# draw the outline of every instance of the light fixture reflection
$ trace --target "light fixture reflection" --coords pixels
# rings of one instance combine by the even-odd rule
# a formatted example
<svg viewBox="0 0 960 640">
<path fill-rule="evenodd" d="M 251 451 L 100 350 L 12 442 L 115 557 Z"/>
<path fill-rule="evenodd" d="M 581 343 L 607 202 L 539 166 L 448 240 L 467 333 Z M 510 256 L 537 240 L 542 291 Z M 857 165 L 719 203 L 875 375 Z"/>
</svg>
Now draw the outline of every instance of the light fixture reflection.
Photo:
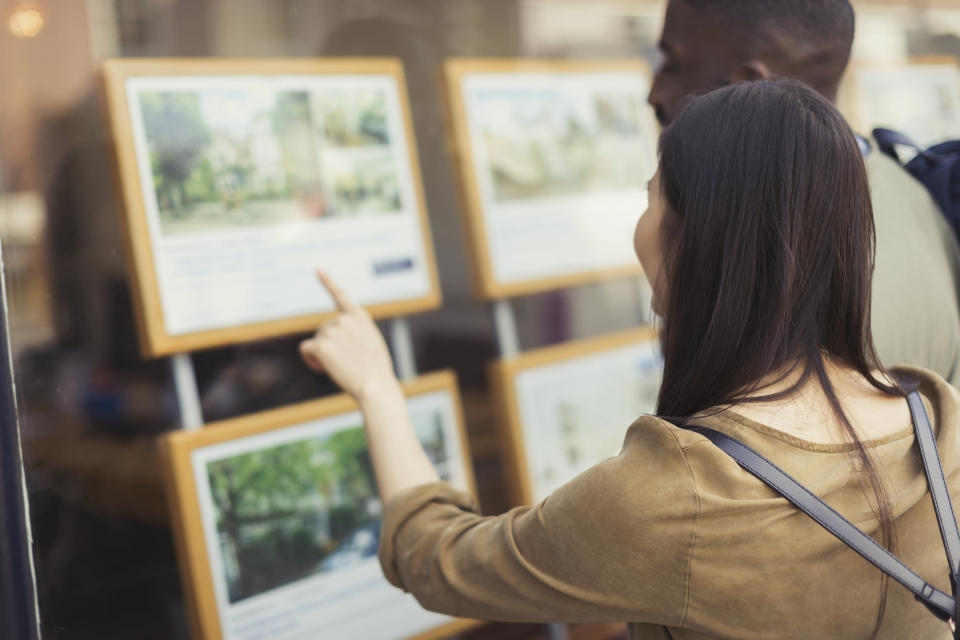
<svg viewBox="0 0 960 640">
<path fill-rule="evenodd" d="M 8 27 L 9 31 L 14 37 L 27 39 L 37 36 L 43 28 L 45 22 L 45 18 L 43 12 L 39 6 L 31 4 L 16 5 L 9 14 L 8 21 Z"/>
</svg>

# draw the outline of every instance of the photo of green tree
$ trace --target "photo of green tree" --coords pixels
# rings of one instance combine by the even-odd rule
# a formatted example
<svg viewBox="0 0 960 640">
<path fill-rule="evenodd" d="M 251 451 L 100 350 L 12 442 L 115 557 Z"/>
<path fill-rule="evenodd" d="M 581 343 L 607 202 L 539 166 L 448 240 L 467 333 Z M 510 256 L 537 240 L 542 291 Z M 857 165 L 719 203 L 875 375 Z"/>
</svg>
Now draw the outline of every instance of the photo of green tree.
<svg viewBox="0 0 960 640">
<path fill-rule="evenodd" d="M 217 528 L 231 602 L 235 602 L 326 570 L 331 566 L 329 560 L 339 553 L 345 557 L 334 564 L 342 567 L 376 552 L 380 509 L 362 427 L 358 426 L 320 439 L 302 440 L 209 463 L 207 469 L 211 492 L 216 510 Z"/>
<path fill-rule="evenodd" d="M 214 507 L 218 542 L 229 599 L 232 603 L 320 574 L 346 570 L 376 555 L 379 539 L 381 508 L 362 426 L 355 426 L 322 436 L 286 443 L 209 462 L 206 466 L 208 483 Z M 430 410 L 415 417 L 418 435 L 424 442 L 431 460 L 440 470 L 448 467 L 442 414 Z"/>
<path fill-rule="evenodd" d="M 385 92 L 354 89 L 319 91 L 277 90 L 253 86 L 246 88 L 215 88 L 206 90 L 146 91 L 139 93 L 140 109 L 150 157 L 152 185 L 156 198 L 162 233 L 179 234 L 219 228 L 277 224 L 295 220 L 400 211 L 401 202 L 386 120 Z M 346 148 L 361 148 L 365 153 L 344 168 L 343 161 L 332 167 L 325 166 Z M 364 161 L 371 148 L 378 153 L 369 161 Z"/>
</svg>

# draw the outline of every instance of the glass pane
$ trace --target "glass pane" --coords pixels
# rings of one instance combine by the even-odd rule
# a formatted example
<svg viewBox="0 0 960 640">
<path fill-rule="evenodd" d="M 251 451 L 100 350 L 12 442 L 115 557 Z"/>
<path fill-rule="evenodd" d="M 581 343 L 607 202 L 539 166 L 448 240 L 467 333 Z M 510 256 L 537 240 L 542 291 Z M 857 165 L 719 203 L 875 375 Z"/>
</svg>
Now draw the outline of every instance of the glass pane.
<svg viewBox="0 0 960 640">
<path fill-rule="evenodd" d="M 655 67 L 664 2 L 655 0 L 10 0 L 1 3 L 0 63 L 0 226 L 42 623 L 45 638 L 187 638 L 188 616 L 167 507 L 157 438 L 181 426 L 180 407 L 169 358 L 145 358 L 138 342 L 136 291 L 131 288 L 112 140 L 100 73 L 105 60 L 116 57 L 208 58 L 397 57 L 403 62 L 444 306 L 410 318 L 418 370 L 454 369 L 458 374 L 480 497 L 486 513 L 499 513 L 510 502 L 485 369 L 500 350 L 489 306 L 474 296 L 451 137 L 439 78 L 442 62 L 452 57 L 595 59 L 633 58 Z M 203 350 L 192 354 L 204 421 L 212 422 L 335 393 L 332 382 L 305 369 L 297 356 L 300 334 Z M 648 288 L 638 276 L 519 297 L 511 302 L 523 350 L 635 327 L 650 317 Z M 903 63 L 922 56 L 960 56 L 960 6 L 920 7 L 927 3 L 860 2 L 854 64 Z M 543 637 L 543 627 L 501 625 L 472 632 L 471 637 Z M 622 627 L 582 630 L 583 637 L 614 637 Z M 841 107 L 857 123 L 857 106 L 841 97 Z"/>
</svg>

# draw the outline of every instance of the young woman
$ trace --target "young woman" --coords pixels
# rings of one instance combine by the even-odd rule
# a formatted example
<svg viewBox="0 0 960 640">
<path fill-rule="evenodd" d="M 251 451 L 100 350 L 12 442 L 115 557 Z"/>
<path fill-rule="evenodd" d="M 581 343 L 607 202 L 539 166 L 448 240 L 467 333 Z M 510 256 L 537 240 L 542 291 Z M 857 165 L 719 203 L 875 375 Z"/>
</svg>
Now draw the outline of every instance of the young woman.
<svg viewBox="0 0 960 640">
<path fill-rule="evenodd" d="M 654 289 L 654 307 L 663 317 L 664 378 L 656 416 L 641 416 L 627 431 L 621 454 L 585 472 L 540 503 L 491 518 L 478 516 L 469 497 L 440 482 L 414 436 L 386 347 L 370 318 L 324 278 L 343 313 L 301 346 L 309 365 L 326 371 L 360 402 L 384 508 L 380 559 L 391 583 L 412 592 L 426 608 L 458 616 L 505 621 L 625 621 L 633 638 L 947 638 L 948 627 L 880 572 L 683 423 L 707 426 L 740 440 L 776 463 L 862 529 L 881 540 L 930 583 L 949 593 L 947 568 L 902 385 L 917 383 L 933 422 L 950 488 L 960 488 L 960 396 L 934 373 L 904 368 L 888 374 L 875 359 L 869 324 L 873 229 L 867 180 L 857 140 L 834 106 L 797 82 L 769 81 L 726 87 L 692 100 L 661 137 L 660 169 L 650 184 L 650 204 L 637 226 L 634 246 Z"/>
</svg>

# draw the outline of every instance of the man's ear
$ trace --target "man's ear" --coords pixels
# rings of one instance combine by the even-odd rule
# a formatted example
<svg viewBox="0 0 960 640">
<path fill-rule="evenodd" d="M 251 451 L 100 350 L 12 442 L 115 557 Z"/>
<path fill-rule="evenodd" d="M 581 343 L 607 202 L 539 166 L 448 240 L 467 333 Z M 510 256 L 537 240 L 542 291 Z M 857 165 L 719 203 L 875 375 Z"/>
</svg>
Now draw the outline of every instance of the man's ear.
<svg viewBox="0 0 960 640">
<path fill-rule="evenodd" d="M 739 82 L 760 80 L 764 80 L 772 78 L 774 74 L 765 62 L 758 60 L 751 60 L 742 64 L 731 73 L 731 82 Z"/>
</svg>

